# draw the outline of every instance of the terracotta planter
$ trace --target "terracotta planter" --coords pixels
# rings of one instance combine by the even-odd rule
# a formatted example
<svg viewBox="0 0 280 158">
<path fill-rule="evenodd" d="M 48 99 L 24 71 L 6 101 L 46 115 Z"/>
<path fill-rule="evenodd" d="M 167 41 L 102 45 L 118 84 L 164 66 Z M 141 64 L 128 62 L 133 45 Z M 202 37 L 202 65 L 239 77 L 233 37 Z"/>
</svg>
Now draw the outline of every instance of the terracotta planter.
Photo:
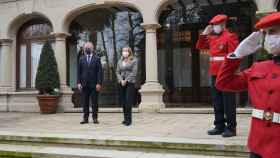
<svg viewBox="0 0 280 158">
<path fill-rule="evenodd" d="M 52 114 L 56 113 L 57 108 L 59 99 L 59 96 L 51 95 L 38 95 L 37 98 L 39 103 L 40 109 L 41 114 Z"/>
</svg>

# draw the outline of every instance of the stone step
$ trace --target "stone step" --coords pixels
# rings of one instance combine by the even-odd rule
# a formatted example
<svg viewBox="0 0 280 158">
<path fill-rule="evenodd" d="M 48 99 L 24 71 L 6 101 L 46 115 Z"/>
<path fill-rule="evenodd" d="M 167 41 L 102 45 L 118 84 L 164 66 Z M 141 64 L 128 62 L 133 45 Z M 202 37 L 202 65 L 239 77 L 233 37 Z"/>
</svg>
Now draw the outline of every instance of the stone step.
<svg viewBox="0 0 280 158">
<path fill-rule="evenodd" d="M 49 147 L 43 146 L 34 146 L 20 145 L 16 145 L 0 144 L 0 157 L 11 158 L 232 158 L 234 157 L 212 156 L 202 155 L 184 154 L 160 153 L 140 151 L 126 151 L 116 150 L 96 149 L 88 149 L 69 147 L 59 147 L 53 146 Z"/>
<path fill-rule="evenodd" d="M 122 113 L 123 111 L 123 109 L 121 108 L 115 107 L 117 108 L 100 108 L 98 109 L 99 113 Z M 83 109 L 81 108 L 66 108 L 65 111 L 67 113 L 82 113 L 83 111 Z M 132 111 L 134 113 L 139 113 L 140 111 L 140 109 L 138 108 L 133 108 Z M 90 107 L 90 112 L 92 112 L 92 110 Z"/>
<path fill-rule="evenodd" d="M 210 107 L 208 108 L 161 108 L 159 111 L 159 113 L 168 114 L 212 114 L 214 113 L 214 109 Z M 247 108 L 237 108 L 237 114 L 251 114 L 252 110 L 253 109 L 249 107 Z"/>
<path fill-rule="evenodd" d="M 131 137 L 125 137 L 101 136 L 87 135 L 65 134 L 61 134 L 25 133 L 14 133 L 1 131 L 0 134 L 0 142 L 8 144 L 36 145 L 54 145 L 63 147 L 68 145 L 80 148 L 89 148 L 96 147 L 104 149 L 132 150 L 135 151 L 152 151 L 174 153 L 190 154 L 191 153 L 207 155 L 226 156 L 247 156 L 248 154 L 245 144 L 240 144 L 240 142 L 231 141 L 219 140 L 214 139 L 210 141 L 208 140 L 192 139 L 172 138 L 167 138 L 147 137 L 143 138 Z"/>
<path fill-rule="evenodd" d="M 162 108 L 157 112 L 164 114 L 213 114 L 214 112 L 213 108 L 209 107 L 203 107 L 199 108 Z M 122 113 L 122 108 L 117 108 L 117 107 L 115 108 L 99 108 L 99 112 L 102 113 Z M 252 108 L 237 108 L 237 114 L 251 114 Z M 82 113 L 82 108 L 68 108 L 67 110 L 66 108 L 66 113 Z M 138 108 L 133 108 L 132 111 L 134 113 L 138 113 L 142 111 Z"/>
</svg>

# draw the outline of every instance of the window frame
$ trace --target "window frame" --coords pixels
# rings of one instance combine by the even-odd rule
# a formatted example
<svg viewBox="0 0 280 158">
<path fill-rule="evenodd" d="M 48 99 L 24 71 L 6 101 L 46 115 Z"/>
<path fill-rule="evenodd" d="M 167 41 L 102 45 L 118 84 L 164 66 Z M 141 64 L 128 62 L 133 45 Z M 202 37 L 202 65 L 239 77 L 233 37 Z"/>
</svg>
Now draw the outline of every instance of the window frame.
<svg viewBox="0 0 280 158">
<path fill-rule="evenodd" d="M 17 34 L 16 53 L 16 87 L 17 91 L 34 91 L 36 87 L 32 87 L 32 61 L 32 44 L 35 43 L 43 43 L 47 41 L 47 40 L 54 41 L 54 36 L 50 33 L 54 30 L 50 22 L 44 19 L 33 19 L 22 25 L 19 30 Z M 25 30 L 29 27 L 33 25 L 37 25 L 39 24 L 45 24 L 49 25 L 51 31 L 48 35 L 33 37 L 23 38 L 22 35 Z M 21 48 L 22 44 L 26 46 L 26 84 L 25 88 L 20 86 L 21 80 Z"/>
</svg>

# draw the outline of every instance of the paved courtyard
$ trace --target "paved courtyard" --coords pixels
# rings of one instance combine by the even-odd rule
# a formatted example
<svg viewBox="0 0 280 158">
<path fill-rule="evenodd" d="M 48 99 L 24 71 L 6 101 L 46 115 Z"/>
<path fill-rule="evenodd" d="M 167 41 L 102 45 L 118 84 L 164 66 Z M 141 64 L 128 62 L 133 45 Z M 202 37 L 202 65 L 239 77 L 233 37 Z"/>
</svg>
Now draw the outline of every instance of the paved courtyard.
<svg viewBox="0 0 280 158">
<path fill-rule="evenodd" d="M 102 158 L 153 158 L 233 158 L 228 155 L 228 157 L 218 156 L 211 156 L 207 154 L 198 155 L 190 153 L 180 154 L 173 153 L 163 150 L 159 152 L 147 151 L 115 149 L 99 148 L 83 148 L 82 144 L 92 139 L 101 139 L 97 143 L 106 143 L 106 140 L 113 140 L 112 145 L 116 143 L 122 144 L 128 141 L 155 142 L 159 142 L 197 144 L 203 144 L 213 146 L 212 149 L 217 149 L 221 151 L 230 150 L 234 146 L 245 146 L 251 117 L 247 114 L 242 114 L 238 115 L 238 126 L 237 131 L 238 136 L 231 138 L 223 138 L 220 136 L 207 136 L 206 131 L 212 127 L 213 118 L 213 114 L 168 114 L 146 113 L 133 113 L 133 125 L 129 127 L 121 125 L 123 113 L 100 113 L 99 118 L 100 124 L 93 124 L 91 119 L 90 124 L 80 125 L 82 113 L 66 113 L 47 115 L 43 115 L 36 113 L 0 113 L 0 134 L 1 140 L 5 140 L 40 141 L 41 137 L 55 137 L 58 142 L 79 141 L 81 145 L 76 148 L 66 147 L 58 145 L 41 147 L 42 146 L 30 146 L 10 144 L 0 144 L 0 155 L 8 151 L 18 153 L 24 152 L 32 153 L 34 158 L 38 153 L 40 158 L 43 154 L 52 155 L 47 157 L 53 158 L 53 155 L 60 155 L 64 158 L 79 156 L 77 157 Z M 200 150 L 204 150 L 203 146 Z M 236 150 L 240 149 L 235 147 Z M 42 139 L 43 141 L 48 139 Z M 67 154 L 63 157 L 63 154 Z"/>
<path fill-rule="evenodd" d="M 44 133 L 87 135 L 101 137 L 99 136 L 114 137 L 130 137 L 147 138 L 151 137 L 156 138 L 185 139 L 190 139 L 214 142 L 246 144 L 247 135 L 249 130 L 250 118 L 248 114 L 242 114 L 238 115 L 238 120 L 237 137 L 223 139 L 221 136 L 208 136 L 205 132 L 212 127 L 213 118 L 213 114 L 164 114 L 142 113 L 137 113 L 133 114 L 133 122 L 132 126 L 128 127 L 122 125 L 121 122 L 123 120 L 122 113 L 103 113 L 99 114 L 99 118 L 100 124 L 97 125 L 92 123 L 84 125 L 79 124 L 82 118 L 80 113 L 70 113 L 46 115 L 41 115 L 37 113 L 0 113 L 0 131 L 4 132 L 37 133 L 43 134 Z"/>
</svg>

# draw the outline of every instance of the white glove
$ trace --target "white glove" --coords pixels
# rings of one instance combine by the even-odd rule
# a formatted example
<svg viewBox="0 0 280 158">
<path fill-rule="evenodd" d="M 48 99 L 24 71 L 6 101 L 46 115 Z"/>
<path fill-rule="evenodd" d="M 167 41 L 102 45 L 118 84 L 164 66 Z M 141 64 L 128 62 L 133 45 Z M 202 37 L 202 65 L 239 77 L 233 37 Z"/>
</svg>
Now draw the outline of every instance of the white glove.
<svg viewBox="0 0 280 158">
<path fill-rule="evenodd" d="M 213 26 L 212 25 L 208 25 L 204 30 L 202 33 L 202 35 L 209 35 L 212 31 L 213 33 Z"/>
<path fill-rule="evenodd" d="M 261 49 L 261 45 L 260 41 L 262 36 L 262 32 L 260 31 L 256 32 L 254 32 L 251 34 L 240 43 L 236 49 L 233 54 L 235 54 L 236 57 L 241 58 L 248 55 L 255 53 L 260 47 Z"/>
</svg>

